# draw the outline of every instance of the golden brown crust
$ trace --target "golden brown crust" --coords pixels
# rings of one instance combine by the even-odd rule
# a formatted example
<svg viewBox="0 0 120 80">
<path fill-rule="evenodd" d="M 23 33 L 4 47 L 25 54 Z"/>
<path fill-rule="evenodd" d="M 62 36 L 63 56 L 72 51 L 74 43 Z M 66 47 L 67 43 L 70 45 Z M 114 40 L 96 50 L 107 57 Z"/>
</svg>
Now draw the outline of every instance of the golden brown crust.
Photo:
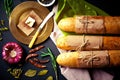
<svg viewBox="0 0 120 80">
<path fill-rule="evenodd" d="M 73 47 L 68 45 L 67 42 L 67 37 L 66 36 L 62 36 L 58 38 L 56 42 L 56 46 L 61 49 L 68 50 L 73 50 L 74 48 Z"/>
<path fill-rule="evenodd" d="M 78 59 L 79 53 L 77 52 L 69 52 L 67 53 L 63 53 L 57 56 L 57 63 L 62 66 L 74 67 L 78 68 L 76 67 L 79 67 L 78 63 Z"/>
<path fill-rule="evenodd" d="M 57 39 L 56 44 L 58 48 L 65 50 L 82 50 L 80 49 L 85 50 L 96 50 L 101 49 L 102 43 L 102 37 L 100 36 L 87 36 L 79 35 L 81 36 L 77 35 L 70 35 L 66 36 L 62 36 Z"/>
<path fill-rule="evenodd" d="M 104 35 L 103 40 L 103 49 L 109 49 L 107 50 L 118 49 L 116 50 L 120 49 L 120 37 L 113 36 L 109 36 L 105 37 Z"/>
<path fill-rule="evenodd" d="M 65 50 L 77 50 L 77 48 L 83 48 L 83 50 L 114 50 L 112 49 L 117 50 L 119 50 L 120 48 L 120 37 L 114 36 L 104 36 L 101 38 L 98 36 L 86 36 L 86 38 L 85 39 L 89 41 L 87 43 L 86 41 L 86 46 L 82 47 L 83 44 L 85 44 L 85 42 L 83 42 L 82 37 L 84 36 L 79 35 L 81 36 L 75 35 L 68 35 L 70 36 L 66 36 L 62 37 L 64 36 L 58 38 L 56 44 L 58 48 Z M 90 41 L 93 40 L 92 42 Z"/>
<path fill-rule="evenodd" d="M 104 16 L 106 17 L 102 16 L 92 16 L 94 17 L 89 16 L 89 20 L 94 19 L 103 19 L 104 20 L 103 27 L 104 25 L 104 29 L 100 29 L 104 31 L 99 32 L 101 31 L 96 32 L 98 31 L 94 32 L 94 31 L 98 29 L 97 28 L 92 32 L 87 34 L 106 34 L 104 33 L 109 34 L 120 34 L 120 17 L 116 16 Z M 68 32 L 74 32 L 77 30 L 75 28 L 76 22 L 75 18 L 76 19 L 75 17 L 69 17 L 67 18 L 61 19 L 58 24 L 58 27 L 62 30 Z M 92 30 L 90 28 L 86 30 Z M 83 32 L 80 32 L 77 34 L 81 33 Z"/>
<path fill-rule="evenodd" d="M 113 51 L 109 51 L 110 61 L 110 66 L 120 66 L 120 50 L 111 50 Z"/>
<path fill-rule="evenodd" d="M 105 20 L 104 18 L 105 22 L 104 25 L 105 23 L 106 33 L 112 34 L 115 33 L 113 34 L 118 34 L 119 33 L 120 35 L 120 17 L 115 17 L 107 16 L 106 18 L 105 16 Z"/>
<path fill-rule="evenodd" d="M 68 17 L 70 18 L 65 18 L 60 20 L 58 24 L 58 26 L 61 30 L 69 32 L 74 32 L 75 30 L 75 19 L 72 17 Z"/>
<path fill-rule="evenodd" d="M 93 51 L 92 54 L 94 55 L 90 56 L 91 52 L 92 51 L 88 51 L 74 52 L 62 53 L 59 55 L 58 55 L 57 59 L 57 63 L 62 66 L 70 67 L 75 68 L 94 68 L 92 67 L 97 68 L 108 67 L 119 66 L 120 66 L 120 50 L 110 50 L 107 52 L 107 56 L 104 54 L 106 54 L 106 50 L 104 51 Z M 90 64 L 89 66 L 90 63 L 91 62 L 91 66 Z M 93 61 L 92 63 L 91 61 Z"/>
</svg>

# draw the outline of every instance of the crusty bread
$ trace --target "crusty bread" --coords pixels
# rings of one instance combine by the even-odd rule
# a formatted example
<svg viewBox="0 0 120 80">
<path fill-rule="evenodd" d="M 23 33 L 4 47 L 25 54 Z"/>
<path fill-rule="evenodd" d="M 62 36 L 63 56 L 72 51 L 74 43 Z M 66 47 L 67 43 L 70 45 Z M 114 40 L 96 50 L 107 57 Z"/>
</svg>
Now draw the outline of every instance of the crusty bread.
<svg viewBox="0 0 120 80">
<path fill-rule="evenodd" d="M 110 62 L 110 66 L 116 66 L 120 65 L 120 50 L 111 50 L 110 52 L 109 50 Z"/>
<path fill-rule="evenodd" d="M 77 47 L 69 46 L 67 43 L 67 36 L 61 36 L 57 39 L 56 43 L 57 47 L 61 49 L 68 50 L 75 50 L 76 48 Z"/>
<path fill-rule="evenodd" d="M 119 36 L 115 37 L 117 36 L 104 36 L 103 39 L 103 48 L 102 49 L 115 50 L 115 49 L 118 50 L 120 49 L 120 37 Z"/>
<path fill-rule="evenodd" d="M 120 17 L 116 17 L 118 16 L 114 17 L 108 16 L 104 18 L 105 22 L 104 23 L 106 29 L 106 33 L 113 34 L 120 34 Z"/>
<path fill-rule="evenodd" d="M 62 66 L 76 68 L 96 68 L 107 67 L 120 66 L 120 50 L 113 50 L 105 51 L 107 50 L 103 51 L 102 50 L 100 51 L 81 51 L 77 52 L 79 51 L 72 52 L 62 53 L 58 55 L 56 61 L 57 59 L 57 63 Z"/>
<path fill-rule="evenodd" d="M 58 26 L 61 30 L 70 32 L 74 32 L 75 30 L 75 19 L 72 17 L 68 17 L 70 18 L 64 18 L 59 21 Z"/>
<path fill-rule="evenodd" d="M 120 34 L 120 17 L 116 16 L 112 17 L 113 16 L 87 16 L 88 19 L 84 18 L 82 19 L 84 20 L 80 21 L 82 23 L 75 24 L 77 23 L 76 20 L 77 22 L 76 18 L 80 17 L 80 18 L 85 16 L 77 16 L 75 17 L 70 17 L 62 19 L 58 22 L 58 27 L 62 30 L 68 32 L 74 32 L 78 34 L 84 34 L 82 33 L 87 34 Z M 104 27 L 99 27 L 98 28 L 98 24 L 102 26 Z M 80 27 L 77 29 L 76 29 L 76 25 Z M 100 20 L 104 21 L 103 22 L 102 24 Z M 86 29 L 88 31 L 85 31 L 85 27 Z M 94 22 L 96 21 L 98 20 L 98 22 Z M 93 25 L 96 23 L 97 25 Z M 93 24 L 92 26 L 91 28 L 91 24 Z M 86 27 L 85 25 L 86 23 Z M 76 31 L 77 30 L 77 33 Z"/>
<path fill-rule="evenodd" d="M 63 53 L 58 56 L 57 59 L 58 64 L 62 65 L 63 66 L 75 67 L 79 67 L 78 62 L 77 63 L 78 55 L 80 55 L 76 52 L 70 52 L 66 53 Z"/>
<path fill-rule="evenodd" d="M 86 40 L 85 41 L 87 42 L 83 42 L 83 38 L 84 36 L 82 35 L 69 35 L 67 36 L 63 36 L 58 38 L 56 42 L 57 47 L 64 50 L 76 50 L 82 48 L 84 49 L 82 50 L 112 50 L 112 49 L 116 50 L 120 49 L 120 37 L 114 36 L 86 36 L 85 35 Z M 87 41 L 88 39 L 88 43 Z"/>
</svg>

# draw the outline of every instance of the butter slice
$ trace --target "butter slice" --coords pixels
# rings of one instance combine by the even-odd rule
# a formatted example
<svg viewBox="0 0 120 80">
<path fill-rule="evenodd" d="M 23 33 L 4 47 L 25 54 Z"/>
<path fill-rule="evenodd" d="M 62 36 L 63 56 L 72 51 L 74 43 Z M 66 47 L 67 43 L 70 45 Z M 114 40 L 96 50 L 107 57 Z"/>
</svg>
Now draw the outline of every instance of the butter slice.
<svg viewBox="0 0 120 80">
<path fill-rule="evenodd" d="M 41 24 L 42 20 L 37 13 L 33 10 L 31 11 L 30 12 L 30 13 L 26 15 L 27 16 L 19 20 L 19 22 L 17 26 L 20 30 L 28 36 Z M 30 24 L 29 25 L 25 23 L 29 23 L 30 21 Z"/>
<path fill-rule="evenodd" d="M 33 27 L 34 23 L 35 23 L 35 19 L 33 19 L 33 18 L 29 16 L 25 22 L 29 27 Z"/>
</svg>

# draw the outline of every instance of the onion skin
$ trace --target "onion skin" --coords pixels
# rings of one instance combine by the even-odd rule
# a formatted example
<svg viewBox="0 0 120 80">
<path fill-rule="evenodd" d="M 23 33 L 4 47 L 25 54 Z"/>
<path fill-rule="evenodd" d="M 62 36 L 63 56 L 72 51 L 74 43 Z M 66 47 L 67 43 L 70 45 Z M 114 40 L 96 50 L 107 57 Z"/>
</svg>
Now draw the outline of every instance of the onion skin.
<svg viewBox="0 0 120 80">
<path fill-rule="evenodd" d="M 6 43 L 3 47 L 2 56 L 4 60 L 11 64 L 14 64 L 20 62 L 21 59 L 23 54 L 23 50 L 21 46 L 15 42 L 10 42 Z"/>
</svg>

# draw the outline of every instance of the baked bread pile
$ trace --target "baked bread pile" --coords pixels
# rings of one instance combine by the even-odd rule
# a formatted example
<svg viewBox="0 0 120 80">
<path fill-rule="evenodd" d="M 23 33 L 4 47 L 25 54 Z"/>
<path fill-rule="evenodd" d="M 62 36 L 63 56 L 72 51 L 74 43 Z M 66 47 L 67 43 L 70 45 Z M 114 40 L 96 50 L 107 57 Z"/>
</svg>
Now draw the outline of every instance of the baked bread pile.
<svg viewBox="0 0 120 80">
<path fill-rule="evenodd" d="M 109 16 L 74 16 L 76 17 L 72 17 L 61 19 L 58 24 L 58 27 L 63 31 L 70 33 L 69 35 L 60 37 L 57 39 L 56 44 L 58 48 L 69 51 L 69 52 L 58 55 L 57 60 L 58 64 L 62 66 L 72 67 L 77 68 L 96 68 L 107 67 L 116 66 L 120 66 L 120 36 L 119 38 L 120 32 L 120 17 L 116 16 L 115 17 Z M 71 34 L 72 32 L 72 36 Z"/>
</svg>

